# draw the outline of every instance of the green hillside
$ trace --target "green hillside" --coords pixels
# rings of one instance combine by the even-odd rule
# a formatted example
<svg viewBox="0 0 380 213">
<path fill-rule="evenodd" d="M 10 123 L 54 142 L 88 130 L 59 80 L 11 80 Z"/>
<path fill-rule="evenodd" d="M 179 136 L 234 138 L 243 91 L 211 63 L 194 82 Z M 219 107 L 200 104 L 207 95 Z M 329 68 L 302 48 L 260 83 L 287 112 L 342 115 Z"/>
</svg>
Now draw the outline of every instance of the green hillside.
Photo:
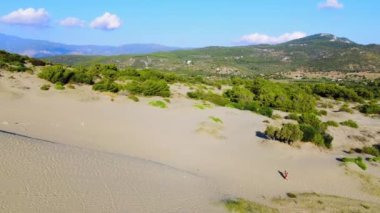
<svg viewBox="0 0 380 213">
<path fill-rule="evenodd" d="M 224 74 L 232 74 L 269 73 L 299 70 L 312 71 L 340 71 L 344 72 L 367 71 L 380 71 L 380 49 L 379 45 L 361 45 L 353 42 L 345 38 L 339 38 L 330 34 L 318 34 L 276 45 L 260 45 L 229 47 L 210 47 L 198 49 L 184 50 L 143 55 L 98 56 L 59 56 L 47 58 L 50 62 L 72 65 L 88 65 L 98 63 L 111 64 L 115 64 L 121 68 L 129 66 L 140 68 L 149 68 L 178 71 L 187 71 L 202 72 Z"/>
</svg>

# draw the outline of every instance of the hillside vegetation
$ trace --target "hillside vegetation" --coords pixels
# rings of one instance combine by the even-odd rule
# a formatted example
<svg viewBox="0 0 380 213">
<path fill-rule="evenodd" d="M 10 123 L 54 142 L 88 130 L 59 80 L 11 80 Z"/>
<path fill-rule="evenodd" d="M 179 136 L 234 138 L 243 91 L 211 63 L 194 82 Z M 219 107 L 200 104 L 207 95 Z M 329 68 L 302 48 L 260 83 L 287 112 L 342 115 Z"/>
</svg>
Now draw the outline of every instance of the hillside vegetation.
<svg viewBox="0 0 380 213">
<path fill-rule="evenodd" d="M 49 61 L 70 65 L 90 65 L 95 63 L 110 64 L 115 64 L 120 68 L 130 67 L 141 68 L 152 68 L 162 70 L 171 70 L 196 73 L 215 73 L 221 75 L 245 75 L 263 73 L 273 73 L 299 70 L 306 71 L 339 71 L 346 72 L 369 71 L 380 71 L 380 47 L 377 45 L 361 45 L 353 42 L 345 38 L 339 38 L 330 34 L 318 34 L 276 45 L 260 45 L 233 47 L 211 47 L 196 49 L 157 53 L 146 55 L 95 56 L 59 56 L 48 58 Z"/>
</svg>

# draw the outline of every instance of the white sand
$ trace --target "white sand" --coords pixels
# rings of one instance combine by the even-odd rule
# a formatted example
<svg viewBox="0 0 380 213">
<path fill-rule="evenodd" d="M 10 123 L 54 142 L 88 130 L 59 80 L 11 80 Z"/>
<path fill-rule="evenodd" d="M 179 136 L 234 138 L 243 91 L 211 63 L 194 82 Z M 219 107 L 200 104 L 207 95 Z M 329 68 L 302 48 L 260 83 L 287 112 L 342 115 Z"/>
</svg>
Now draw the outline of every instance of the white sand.
<svg viewBox="0 0 380 213">
<path fill-rule="evenodd" d="M 189 187 L 189 196 L 196 194 L 205 197 L 215 198 L 219 195 L 245 198 L 258 201 L 267 202 L 267 198 L 284 194 L 288 192 L 315 192 L 343 196 L 358 199 L 380 202 L 380 199 L 362 192 L 359 181 L 345 175 L 336 158 L 343 154 L 342 150 L 322 151 L 309 144 L 300 149 L 276 142 L 265 141 L 256 136 L 256 131 L 264 131 L 266 118 L 246 111 L 217 107 L 212 109 L 200 110 L 192 106 L 197 102 L 183 98 L 177 93 L 167 109 L 160 109 L 149 106 L 148 101 L 161 98 L 142 99 L 138 104 L 124 97 L 116 97 L 113 103 L 107 95 L 93 93 L 89 87 L 79 87 L 74 90 L 57 91 L 53 88 L 49 91 L 42 91 L 38 88 L 45 82 L 25 74 L 14 74 L 15 80 L 8 79 L 8 74 L 3 73 L 4 77 L 0 78 L 0 129 L 60 143 L 97 151 L 103 153 L 80 157 L 78 150 L 78 160 L 83 168 L 87 168 L 87 158 L 95 158 L 99 155 L 114 156 L 102 152 L 117 154 L 117 156 L 132 156 L 163 164 L 171 167 L 190 172 L 204 178 L 206 183 L 212 183 L 211 190 L 196 188 L 203 184 L 201 180 L 195 178 L 187 186 L 178 181 L 173 181 L 173 187 L 167 187 L 168 192 L 178 196 L 184 193 L 177 191 L 177 186 L 186 188 L 193 183 L 195 187 Z M 128 159 L 121 157 L 111 157 L 113 162 L 120 158 L 120 167 L 105 166 L 101 168 L 112 174 L 114 169 L 117 175 L 120 168 L 128 167 Z M 217 200 L 209 199 L 207 204 L 193 204 L 199 209 L 211 208 Z M 161 179 L 165 178 L 156 167 L 156 172 L 141 174 Z M 277 172 L 285 169 L 289 171 L 289 181 L 284 181 Z M 213 123 L 208 116 L 215 116 L 223 119 L 223 124 Z M 143 211 L 156 208 L 157 203 L 147 202 Z M 83 174 L 83 181 L 91 181 L 91 170 Z M 46 187 L 48 193 L 51 186 L 40 182 L 41 187 Z M 112 177 L 102 181 L 113 185 Z M 78 191 L 85 193 L 87 188 L 78 186 Z M 173 206 L 185 208 L 174 200 Z M 96 162 L 102 163 L 104 158 L 100 157 Z M 51 166 L 55 167 L 56 161 L 50 161 Z M 376 128 L 380 126 L 380 121 L 376 120 Z M 140 186 L 136 185 L 135 190 L 140 192 Z M 111 208 L 109 203 L 102 203 L 106 207 Z M 71 194 L 67 192 L 72 198 L 80 195 Z M 25 91 L 24 85 L 31 88 Z M 118 186 L 109 190 L 118 190 Z M 119 183 L 125 178 L 118 178 Z M 145 186 L 141 183 L 142 192 Z M 129 174 L 120 173 L 125 177 Z M 63 182 L 60 187 L 66 187 Z M 195 200 L 200 203 L 205 200 Z M 139 168 L 137 163 L 133 167 Z M 119 210 L 124 208 L 118 205 Z M 31 159 L 30 164 L 35 165 Z M 96 187 L 95 182 L 91 187 Z M 182 88 L 178 91 L 186 91 Z M 129 186 L 125 186 L 122 191 Z"/>
</svg>

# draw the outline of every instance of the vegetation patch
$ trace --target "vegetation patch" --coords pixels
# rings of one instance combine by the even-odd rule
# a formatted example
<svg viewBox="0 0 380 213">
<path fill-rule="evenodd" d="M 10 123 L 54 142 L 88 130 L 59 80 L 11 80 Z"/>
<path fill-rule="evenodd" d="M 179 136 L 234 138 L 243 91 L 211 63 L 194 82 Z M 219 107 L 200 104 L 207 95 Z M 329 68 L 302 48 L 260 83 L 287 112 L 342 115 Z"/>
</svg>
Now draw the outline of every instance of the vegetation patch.
<svg viewBox="0 0 380 213">
<path fill-rule="evenodd" d="M 301 140 L 303 136 L 303 133 L 297 124 L 293 124 L 287 123 L 288 124 L 284 124 L 281 128 L 279 128 L 272 126 L 268 126 L 266 130 L 265 129 L 265 133 L 269 138 L 277 140 L 290 144 L 294 143 L 293 142 Z"/>
<path fill-rule="evenodd" d="M 349 105 L 345 103 L 346 104 L 344 104 L 340 107 L 339 111 L 344 112 L 346 112 L 352 114 L 353 112 L 353 111 L 349 106 Z"/>
<path fill-rule="evenodd" d="M 341 162 L 348 163 L 354 163 L 363 170 L 366 170 L 367 168 L 367 166 L 361 157 L 353 158 L 343 157 L 345 158 L 340 159 L 343 161 Z"/>
<path fill-rule="evenodd" d="M 162 109 L 167 108 L 167 106 L 165 102 L 160 100 L 157 100 L 149 102 L 150 105 L 155 107 L 162 108 Z"/>
<path fill-rule="evenodd" d="M 214 122 L 216 123 L 220 123 L 223 124 L 223 122 L 220 118 L 213 116 L 208 117 Z"/>
<path fill-rule="evenodd" d="M 324 123 L 326 124 L 324 125 L 334 127 L 339 127 L 339 124 L 335 121 L 330 120 Z"/>
<path fill-rule="evenodd" d="M 341 125 L 353 128 L 358 128 L 359 127 L 357 123 L 355 121 L 351 120 L 346 120 L 348 121 L 344 121 L 340 123 Z"/>
<path fill-rule="evenodd" d="M 128 97 L 129 99 L 134 101 L 135 102 L 139 102 L 139 98 L 136 96 L 132 94 L 129 94 Z"/>
<path fill-rule="evenodd" d="M 45 90 L 45 91 L 49 90 L 51 86 L 49 84 L 45 84 L 40 87 L 41 90 Z"/>
<path fill-rule="evenodd" d="M 212 107 L 212 105 L 206 102 L 202 103 L 200 103 L 193 105 L 194 107 L 202 110 L 209 109 L 213 108 Z"/>
<path fill-rule="evenodd" d="M 228 199 L 223 201 L 223 203 L 227 210 L 232 213 L 254 213 L 258 212 L 263 213 L 277 213 L 280 211 L 279 210 L 254 202 L 239 198 L 237 199 Z"/>
<path fill-rule="evenodd" d="M 64 90 L 65 88 L 63 84 L 59 82 L 55 84 L 55 89 L 60 90 Z"/>
</svg>

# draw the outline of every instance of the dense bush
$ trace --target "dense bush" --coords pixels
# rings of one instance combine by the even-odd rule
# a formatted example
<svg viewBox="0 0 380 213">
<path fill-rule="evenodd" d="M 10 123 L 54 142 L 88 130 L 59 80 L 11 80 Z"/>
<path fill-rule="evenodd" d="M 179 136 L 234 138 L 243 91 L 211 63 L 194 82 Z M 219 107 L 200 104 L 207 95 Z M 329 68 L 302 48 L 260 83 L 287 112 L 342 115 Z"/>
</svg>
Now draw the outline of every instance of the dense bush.
<svg viewBox="0 0 380 213">
<path fill-rule="evenodd" d="M 246 106 L 253 102 L 253 98 L 254 96 L 252 92 L 242 86 L 234 86 L 233 88 L 228 90 L 224 92 L 224 96 L 230 100 L 231 102 L 241 106 L 242 109 L 246 108 Z"/>
<path fill-rule="evenodd" d="M 346 126 L 353 128 L 358 128 L 359 127 L 357 123 L 355 121 L 351 120 L 346 120 L 348 121 L 344 121 L 340 123 L 341 125 Z"/>
<path fill-rule="evenodd" d="M 268 126 L 266 130 L 265 129 L 265 133 L 269 138 L 278 140 L 290 144 L 296 141 L 301 140 L 303 136 L 303 132 L 300 129 L 298 125 L 294 124 L 286 123 L 288 124 L 284 124 L 281 129 L 272 126 Z"/>
<path fill-rule="evenodd" d="M 362 98 L 352 89 L 346 88 L 346 87 L 333 84 L 315 84 L 313 88 L 313 93 L 323 97 L 328 97 L 336 99 L 340 99 L 353 101 L 360 102 L 362 101 Z"/>
<path fill-rule="evenodd" d="M 104 92 L 108 91 L 109 92 L 113 92 L 115 93 L 119 91 L 119 85 L 115 83 L 111 80 L 110 79 L 106 79 L 104 80 L 103 80 L 94 84 L 93 87 L 94 90 Z"/>
<path fill-rule="evenodd" d="M 349 105 L 345 103 L 346 104 L 344 104 L 340 107 L 339 111 L 344 112 L 346 112 L 352 114 L 353 112 L 353 111 L 349 106 Z"/>
<path fill-rule="evenodd" d="M 359 109 L 360 112 L 367 114 L 380 114 L 380 105 L 375 103 L 368 103 L 370 104 L 365 104 L 360 106 Z"/>
<path fill-rule="evenodd" d="M 54 83 L 60 82 L 60 83 L 64 84 L 68 83 L 73 76 L 74 74 L 74 72 L 68 69 L 67 69 L 60 65 L 54 65 L 52 66 L 44 67 L 40 73 L 39 72 L 38 77 L 42 78 L 51 82 Z"/>
<path fill-rule="evenodd" d="M 169 97 L 170 95 L 170 89 L 168 85 L 165 81 L 161 80 L 157 81 L 158 80 L 145 80 L 141 85 L 142 90 L 142 94 L 146 96 L 156 96 Z"/>
<path fill-rule="evenodd" d="M 315 99 L 309 92 L 308 88 L 293 84 L 294 85 L 277 83 L 266 80 L 259 78 L 257 78 L 252 81 L 247 83 L 246 87 L 255 95 L 253 100 L 259 101 L 261 105 L 285 111 L 294 112 L 298 112 L 302 113 L 315 111 L 315 106 L 316 104 Z"/>
</svg>

